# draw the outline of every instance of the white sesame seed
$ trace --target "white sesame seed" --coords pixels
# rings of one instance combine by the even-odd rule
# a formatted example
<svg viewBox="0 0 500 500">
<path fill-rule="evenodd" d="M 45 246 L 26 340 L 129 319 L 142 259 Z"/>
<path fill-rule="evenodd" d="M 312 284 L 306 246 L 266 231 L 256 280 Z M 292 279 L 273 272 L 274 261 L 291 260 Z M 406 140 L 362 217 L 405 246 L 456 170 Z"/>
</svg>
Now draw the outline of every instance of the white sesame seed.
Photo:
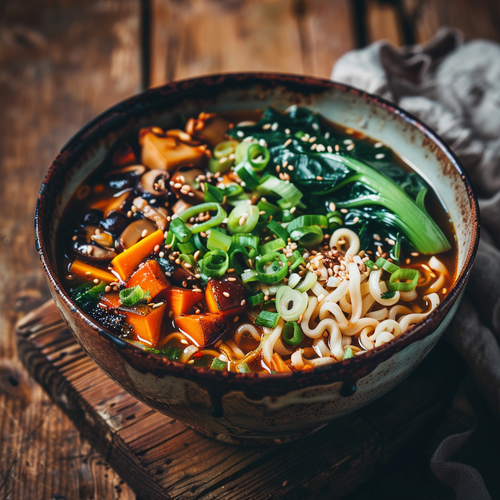
<svg viewBox="0 0 500 500">
<path fill-rule="evenodd" d="M 237 131 L 237 136 L 240 137 L 244 137 L 244 132 L 240 131 Z"/>
<path fill-rule="evenodd" d="M 379 160 L 384 158 L 385 156 L 385 154 L 381 153 L 380 154 L 376 154 L 375 157 L 375 158 Z"/>
<path fill-rule="evenodd" d="M 227 292 L 223 292 L 223 295 L 228 298 L 230 297 L 230 294 Z"/>
<path fill-rule="evenodd" d="M 278 122 L 274 122 L 271 127 L 272 132 L 273 131 L 276 131 L 277 130 L 279 125 Z"/>
<path fill-rule="evenodd" d="M 383 143 L 382 142 L 378 142 L 374 144 L 375 149 L 376 148 L 379 148 L 383 146 Z"/>
<path fill-rule="evenodd" d="M 350 139 L 346 139 L 342 142 L 347 145 L 348 145 L 353 143 L 354 142 Z"/>
<path fill-rule="evenodd" d="M 144 238 L 148 233 L 147 229 L 144 229 L 141 234 L 141 238 Z"/>
</svg>

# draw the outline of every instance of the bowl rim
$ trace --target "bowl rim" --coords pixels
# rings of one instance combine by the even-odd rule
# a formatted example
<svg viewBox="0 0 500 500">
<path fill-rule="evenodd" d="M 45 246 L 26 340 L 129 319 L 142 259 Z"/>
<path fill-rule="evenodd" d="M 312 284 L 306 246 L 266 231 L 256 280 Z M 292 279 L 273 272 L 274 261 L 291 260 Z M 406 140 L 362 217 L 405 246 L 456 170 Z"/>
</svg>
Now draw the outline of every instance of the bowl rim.
<svg viewBox="0 0 500 500">
<path fill-rule="evenodd" d="M 409 345 L 428 336 L 437 328 L 461 293 L 468 279 L 478 247 L 480 234 L 479 205 L 469 177 L 456 156 L 439 135 L 417 118 L 386 99 L 345 84 L 322 78 L 286 73 L 264 72 L 236 72 L 231 73 L 220 73 L 173 81 L 161 86 L 150 88 L 129 97 L 108 108 L 86 124 L 68 140 L 52 163 L 41 185 L 35 213 L 35 224 L 36 248 L 47 278 L 55 292 L 72 314 L 78 315 L 95 333 L 106 337 L 123 352 L 134 358 L 147 358 L 154 366 L 153 372 L 158 375 L 174 374 L 191 380 L 221 382 L 231 385 L 235 381 L 245 386 L 269 384 L 274 380 L 279 384 L 292 378 L 298 383 L 297 387 L 307 386 L 317 379 L 323 379 L 325 384 L 340 380 L 353 383 L 372 372 L 378 365 Z M 45 194 L 48 185 L 74 154 L 81 154 L 81 145 L 98 138 L 103 129 L 108 130 L 118 122 L 134 116 L 134 106 L 140 106 L 143 101 L 147 102 L 182 91 L 190 93 L 199 85 L 223 88 L 231 84 L 240 85 L 244 83 L 254 85 L 283 85 L 305 95 L 333 89 L 362 98 L 367 102 L 401 118 L 433 142 L 459 174 L 468 196 L 473 222 L 471 243 L 463 266 L 448 294 L 431 314 L 397 338 L 351 359 L 317 367 L 311 370 L 282 373 L 237 373 L 192 366 L 167 359 L 123 341 L 102 328 L 97 322 L 87 315 L 72 301 L 62 285 L 48 255 L 44 227 Z M 307 86 L 314 87 L 307 92 Z"/>
</svg>

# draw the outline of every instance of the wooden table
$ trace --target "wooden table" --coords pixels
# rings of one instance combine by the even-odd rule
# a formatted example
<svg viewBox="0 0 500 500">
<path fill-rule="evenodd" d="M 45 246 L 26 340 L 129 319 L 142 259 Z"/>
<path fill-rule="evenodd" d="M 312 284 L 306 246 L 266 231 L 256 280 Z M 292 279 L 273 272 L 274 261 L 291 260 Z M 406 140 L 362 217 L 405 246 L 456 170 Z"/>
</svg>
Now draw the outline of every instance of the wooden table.
<svg viewBox="0 0 500 500">
<path fill-rule="evenodd" d="M 145 85 L 158 85 L 169 80 L 218 71 L 262 70 L 304 73 L 328 77 L 335 61 L 345 52 L 361 44 L 385 37 L 399 45 L 405 40 L 426 41 L 442 23 L 454 25 L 464 30 L 467 36 L 500 39 L 500 6 L 496 0 L 436 0 L 412 1 L 284 0 L 3 0 L 0 4 L 0 186 L 2 205 L 0 221 L 0 498 L 27 499 L 132 499 L 134 494 L 79 434 L 70 421 L 30 377 L 19 362 L 15 346 L 14 327 L 17 320 L 48 298 L 43 276 L 34 247 L 33 217 L 38 189 L 44 174 L 59 149 L 84 123 L 112 104 L 138 91 Z"/>
</svg>

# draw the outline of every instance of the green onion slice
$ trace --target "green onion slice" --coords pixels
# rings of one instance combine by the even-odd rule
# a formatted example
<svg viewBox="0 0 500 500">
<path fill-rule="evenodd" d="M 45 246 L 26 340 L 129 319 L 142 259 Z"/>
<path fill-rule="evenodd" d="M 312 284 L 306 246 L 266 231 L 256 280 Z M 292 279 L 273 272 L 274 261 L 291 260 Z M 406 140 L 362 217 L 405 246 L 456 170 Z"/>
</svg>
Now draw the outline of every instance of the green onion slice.
<svg viewBox="0 0 500 500">
<path fill-rule="evenodd" d="M 212 229 L 209 236 L 207 240 L 207 246 L 208 250 L 214 250 L 218 249 L 227 252 L 231 246 L 232 240 L 231 236 L 222 233 L 222 232 Z"/>
<path fill-rule="evenodd" d="M 218 249 L 209 252 L 205 255 L 199 264 L 202 273 L 209 277 L 217 278 L 223 276 L 229 267 L 229 256 L 225 251 Z"/>
<path fill-rule="evenodd" d="M 245 184 L 246 188 L 252 189 L 256 188 L 259 184 L 260 180 L 249 163 L 245 162 L 242 162 L 235 167 L 235 171 L 240 178 Z"/>
<path fill-rule="evenodd" d="M 351 348 L 347 348 L 342 359 L 344 360 L 348 359 L 353 358 L 354 354 Z"/>
<path fill-rule="evenodd" d="M 264 220 L 268 220 L 271 215 L 274 218 L 280 218 L 282 211 L 279 207 L 267 201 L 260 200 L 257 205 L 259 212 L 266 212 L 262 216 Z"/>
<path fill-rule="evenodd" d="M 374 270 L 376 265 L 372 260 L 369 260 L 365 262 L 366 267 L 367 267 L 372 270 Z"/>
<path fill-rule="evenodd" d="M 270 154 L 269 149 L 254 142 L 247 150 L 247 161 L 255 171 L 259 172 L 265 169 L 268 164 L 270 160 Z"/>
<path fill-rule="evenodd" d="M 230 233 L 235 234 L 249 233 L 254 229 L 258 222 L 259 218 L 259 210 L 257 206 L 242 202 L 235 206 L 228 217 L 227 226 Z"/>
<path fill-rule="evenodd" d="M 243 362 L 242 362 L 237 365 L 237 371 L 240 373 L 251 373 L 251 371 L 247 363 Z"/>
<path fill-rule="evenodd" d="M 279 223 L 274 220 L 271 220 L 267 226 L 267 228 L 275 234 L 277 238 L 281 238 L 285 243 L 288 239 L 288 231 Z"/>
<path fill-rule="evenodd" d="M 256 258 L 256 268 L 260 281 L 271 284 L 273 283 L 277 283 L 283 279 L 288 273 L 288 265 L 286 257 L 284 254 L 276 252 L 272 252 Z"/>
<path fill-rule="evenodd" d="M 243 284 L 247 284 L 246 283 L 258 281 L 258 274 L 256 270 L 248 269 L 244 270 L 241 274 L 241 279 Z"/>
<path fill-rule="evenodd" d="M 255 320 L 255 324 L 265 327 L 271 328 L 275 328 L 279 322 L 280 314 L 269 311 L 263 310 L 259 314 Z"/>
<path fill-rule="evenodd" d="M 277 239 L 269 241 L 260 247 L 260 252 L 262 255 L 285 248 L 286 244 L 281 238 L 277 238 Z"/>
<path fill-rule="evenodd" d="M 319 245 L 323 240 L 324 236 L 321 227 L 317 225 L 311 226 L 304 226 L 298 229 L 293 230 L 290 234 L 290 238 L 294 241 L 299 241 L 300 244 L 307 247 Z"/>
<path fill-rule="evenodd" d="M 227 366 L 227 362 L 225 362 L 217 358 L 214 358 L 211 363 L 210 368 L 214 370 L 223 371 Z"/>
<path fill-rule="evenodd" d="M 306 292 L 312 288 L 315 284 L 316 283 L 318 278 L 316 274 L 314 272 L 308 271 L 305 276 L 301 283 L 297 286 L 296 285 L 295 290 L 297 290 L 301 292 Z"/>
<path fill-rule="evenodd" d="M 227 216 L 227 214 L 220 204 L 214 202 L 210 202 L 192 206 L 181 213 L 178 218 L 185 222 L 187 222 L 191 217 L 195 217 L 207 211 L 217 211 L 216 215 L 211 217 L 209 220 L 200 224 L 195 224 L 190 230 L 192 234 L 200 233 L 220 224 Z"/>
<path fill-rule="evenodd" d="M 171 221 L 169 229 L 169 233 L 173 232 L 177 238 L 178 243 L 186 243 L 191 237 L 191 231 L 187 227 L 184 222 L 179 216 Z"/>
<path fill-rule="evenodd" d="M 179 250 L 182 254 L 190 254 L 194 253 L 197 249 L 193 236 L 185 243 L 180 243 L 177 245 Z"/>
<path fill-rule="evenodd" d="M 300 275 L 296 273 L 291 273 L 288 279 L 288 286 L 291 288 L 295 288 L 295 287 L 300 281 L 302 279 Z"/>
<path fill-rule="evenodd" d="M 418 283 L 419 277 L 419 273 L 416 269 L 400 268 L 397 271 L 393 272 L 387 285 L 388 291 L 401 291 L 406 292 L 414 290 Z"/>
<path fill-rule="evenodd" d="M 300 264 L 305 264 L 305 262 L 301 254 L 298 250 L 294 250 L 292 254 L 292 263 L 290 267 L 291 270 L 295 270 Z"/>
<path fill-rule="evenodd" d="M 304 195 L 291 183 L 283 181 L 271 175 L 267 175 L 260 179 L 262 180 L 257 190 L 263 194 L 273 194 L 282 198 L 282 199 L 277 202 L 281 209 L 290 208 L 296 206 Z"/>
<path fill-rule="evenodd" d="M 222 203 L 224 199 L 225 194 L 224 191 L 208 183 L 205 183 L 204 186 L 205 192 L 205 196 L 204 198 L 205 202 L 211 202 Z"/>
<path fill-rule="evenodd" d="M 244 191 L 240 184 L 235 183 L 231 183 L 226 185 L 223 192 L 226 197 L 228 198 L 232 198 L 237 196 L 243 193 Z"/>
<path fill-rule="evenodd" d="M 249 303 L 250 307 L 260 304 L 264 302 L 264 295 L 262 292 L 258 292 L 258 293 L 251 295 L 247 298 L 247 302 Z"/>
<path fill-rule="evenodd" d="M 291 221 L 287 227 L 287 231 L 290 233 L 297 229 L 307 226 L 318 226 L 325 229 L 328 228 L 328 220 L 326 216 L 322 215 L 303 215 L 298 217 Z"/>
<path fill-rule="evenodd" d="M 218 143 L 214 148 L 213 151 L 213 156 L 218 159 L 226 158 L 230 155 L 234 153 L 239 144 L 237 140 L 229 140 Z"/>
<path fill-rule="evenodd" d="M 238 165 L 239 164 L 247 159 L 248 151 L 248 150 L 253 144 L 257 144 L 255 140 L 251 141 L 244 141 L 237 144 L 235 151 L 235 161 Z"/>
<path fill-rule="evenodd" d="M 208 167 L 209 172 L 216 174 L 225 174 L 230 170 L 234 163 L 234 161 L 228 158 L 216 159 L 218 158 L 209 158 Z"/>
<path fill-rule="evenodd" d="M 128 306 L 132 306 L 144 298 L 145 294 L 140 285 L 131 288 L 127 288 L 120 291 L 119 294 L 120 299 L 123 305 Z"/>
<path fill-rule="evenodd" d="M 284 286 L 280 286 L 276 295 L 276 310 L 285 321 L 297 321 L 307 308 L 308 302 L 308 295 L 285 285 Z"/>
<path fill-rule="evenodd" d="M 398 266 L 390 262 L 383 258 L 378 258 L 375 264 L 377 267 L 381 268 L 390 273 L 393 273 L 400 269 Z"/>
<path fill-rule="evenodd" d="M 282 337 L 283 342 L 291 346 L 296 346 L 300 344 L 303 340 L 303 336 L 302 331 L 299 325 L 294 321 L 288 321 L 285 325 L 283 329 L 281 337 Z"/>
</svg>

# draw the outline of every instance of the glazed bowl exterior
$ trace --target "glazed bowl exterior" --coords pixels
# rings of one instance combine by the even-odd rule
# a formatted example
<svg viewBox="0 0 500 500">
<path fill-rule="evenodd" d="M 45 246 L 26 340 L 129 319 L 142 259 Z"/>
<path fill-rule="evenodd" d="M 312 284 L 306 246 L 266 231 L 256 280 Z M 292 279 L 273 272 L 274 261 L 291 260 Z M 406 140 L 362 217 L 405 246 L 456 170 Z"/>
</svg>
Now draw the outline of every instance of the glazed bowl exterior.
<svg viewBox="0 0 500 500">
<path fill-rule="evenodd" d="M 139 400 L 161 412 L 209 434 L 231 441 L 266 439 L 277 442 L 306 433 L 369 403 L 394 387 L 412 371 L 436 343 L 456 311 L 473 262 L 479 238 L 478 205 L 467 176 L 453 153 L 434 133 L 416 119 L 385 100 L 327 80 L 289 75 L 244 73 L 211 76 L 176 82 L 141 93 L 109 109 L 86 126 L 65 146 L 50 168 L 41 188 L 36 215 L 37 248 L 54 299 L 64 319 L 80 345 L 111 378 Z M 196 115 L 201 111 L 212 112 L 262 109 L 270 105 L 284 109 L 293 104 L 306 106 L 320 112 L 327 118 L 344 126 L 359 130 L 392 148 L 421 174 L 436 190 L 451 216 L 457 236 L 458 260 L 453 286 L 444 300 L 427 318 L 396 339 L 361 356 L 304 372 L 267 375 L 229 373 L 191 367 L 143 351 L 107 333 L 71 301 L 57 274 L 57 233 L 65 205 L 78 186 L 99 166 L 114 143 L 146 126 L 170 127 L 176 113 L 182 112 L 185 116 Z"/>
</svg>

